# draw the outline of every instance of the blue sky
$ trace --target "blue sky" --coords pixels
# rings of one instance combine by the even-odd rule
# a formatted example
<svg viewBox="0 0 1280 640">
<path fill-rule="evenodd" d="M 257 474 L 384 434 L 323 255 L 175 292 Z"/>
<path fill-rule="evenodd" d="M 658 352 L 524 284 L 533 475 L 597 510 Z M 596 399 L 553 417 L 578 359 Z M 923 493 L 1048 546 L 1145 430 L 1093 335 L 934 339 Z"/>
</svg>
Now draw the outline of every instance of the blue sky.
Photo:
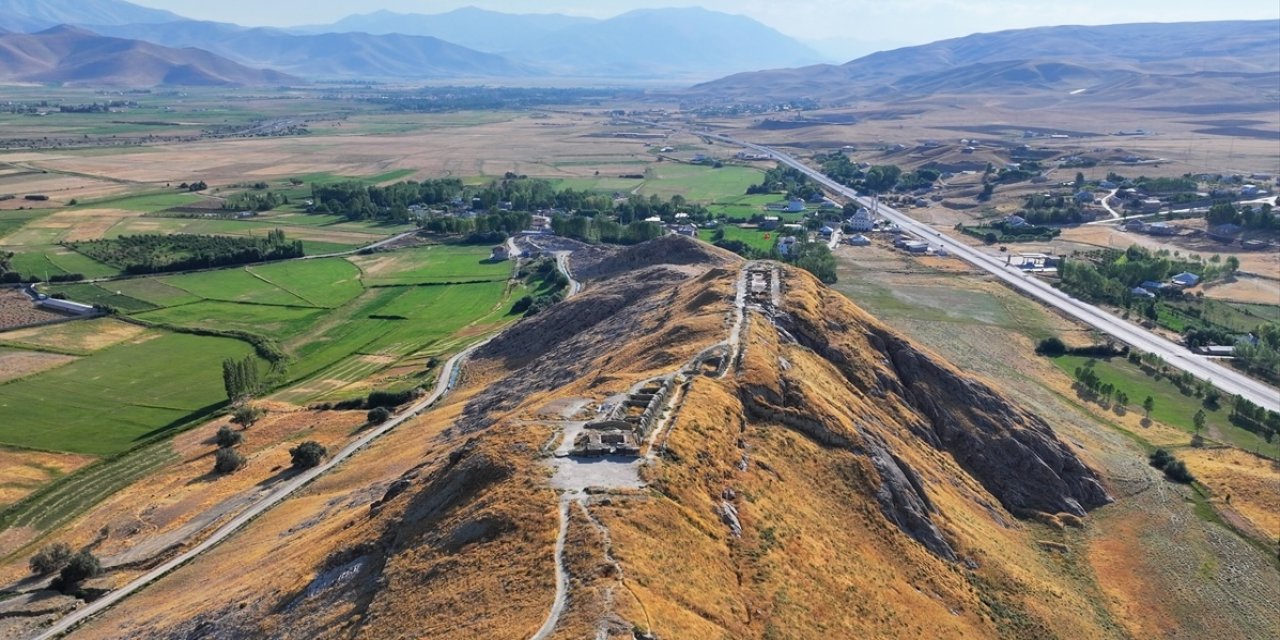
<svg viewBox="0 0 1280 640">
<path fill-rule="evenodd" d="M 344 16 L 382 9 L 410 13 L 438 13 L 469 5 L 499 11 L 518 13 L 563 13 L 607 18 L 636 8 L 698 5 L 709 9 L 747 15 L 801 40 L 842 39 L 898 45 L 917 44 L 984 31 L 1059 24 L 1104 24 L 1152 21 L 1164 22 L 1239 19 L 1280 19 L 1280 3 L 1276 0 L 872 0 L 702 0 L 698 2 L 675 0 L 222 0 L 132 0 L 137 4 L 166 9 L 188 17 L 252 25 L 286 26 L 332 22 Z"/>
</svg>

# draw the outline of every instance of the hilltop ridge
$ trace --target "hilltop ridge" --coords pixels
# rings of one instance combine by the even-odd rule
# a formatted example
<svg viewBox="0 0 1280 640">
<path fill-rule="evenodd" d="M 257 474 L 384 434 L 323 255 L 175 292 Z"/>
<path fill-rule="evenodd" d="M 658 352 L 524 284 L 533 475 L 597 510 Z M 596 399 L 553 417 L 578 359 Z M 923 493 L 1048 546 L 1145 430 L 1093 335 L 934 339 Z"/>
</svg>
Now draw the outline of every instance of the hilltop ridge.
<svg viewBox="0 0 1280 640">
<path fill-rule="evenodd" d="M 587 290 L 507 330 L 474 355 L 449 403 L 388 435 L 303 496 L 265 516 L 238 537 L 154 585 L 80 631 L 82 637 L 271 635 L 279 637 L 377 637 L 428 633 L 433 637 L 527 638 L 542 626 L 553 637 L 628 637 L 639 628 L 663 637 L 767 637 L 783 628 L 796 637 L 901 634 L 908 627 L 927 637 L 996 636 L 1000 622 L 1015 611 L 1023 630 L 1062 634 L 1099 629 L 1084 598 L 1054 576 L 1057 570 L 1017 518 L 1075 524 L 1109 499 L 1095 472 L 1041 419 L 905 339 L 802 271 L 770 262 L 749 262 L 692 240 L 674 237 L 570 261 Z M 592 458 L 574 454 L 593 430 L 637 429 L 638 454 Z M 1037 603 L 1051 592 L 1066 605 L 1047 610 Z M 244 563 L 247 557 L 272 557 L 270 564 Z"/>
</svg>

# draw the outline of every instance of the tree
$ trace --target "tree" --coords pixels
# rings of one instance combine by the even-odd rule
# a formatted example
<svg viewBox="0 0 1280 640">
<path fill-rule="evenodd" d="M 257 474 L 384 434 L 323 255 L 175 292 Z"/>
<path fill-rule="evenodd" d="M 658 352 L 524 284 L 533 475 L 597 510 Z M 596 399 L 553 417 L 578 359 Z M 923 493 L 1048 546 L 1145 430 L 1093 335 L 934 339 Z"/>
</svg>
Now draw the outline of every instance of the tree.
<svg viewBox="0 0 1280 640">
<path fill-rule="evenodd" d="M 233 430 L 228 425 L 223 425 L 218 430 L 215 437 L 215 442 L 219 448 L 228 448 L 233 447 L 241 443 L 243 439 L 243 434 Z"/>
<path fill-rule="evenodd" d="M 242 430 L 246 430 L 262 418 L 266 413 L 265 409 L 246 404 L 237 407 L 234 411 L 231 420 L 232 422 L 241 426 Z"/>
<path fill-rule="evenodd" d="M 1194 416 L 1193 421 L 1195 430 L 1197 434 L 1205 427 L 1206 418 L 1206 414 L 1203 409 L 1199 409 Z"/>
<path fill-rule="evenodd" d="M 226 474 L 231 473 L 243 467 L 245 463 L 245 458 L 232 448 L 219 448 L 215 454 L 215 461 L 214 472 L 221 474 Z"/>
<path fill-rule="evenodd" d="M 1076 174 L 1074 182 L 1074 186 L 1076 190 L 1082 189 L 1085 183 L 1085 178 L 1083 173 L 1078 171 Z"/>
<path fill-rule="evenodd" d="M 29 559 L 29 566 L 32 572 L 41 575 L 46 575 L 62 569 L 70 561 L 74 554 L 70 546 L 63 542 L 57 542 L 43 547 Z"/>
<path fill-rule="evenodd" d="M 59 576 L 54 587 L 65 594 L 75 592 L 83 581 L 101 574 L 101 565 L 99 559 L 88 551 L 81 551 L 70 558 L 66 565 L 61 570 Z"/>
<path fill-rule="evenodd" d="M 1145 417 L 1149 419 L 1152 411 L 1154 409 L 1155 403 L 1154 399 L 1152 397 L 1148 396 L 1143 402 L 1142 406 L 1144 410 Z"/>
<path fill-rule="evenodd" d="M 291 457 L 293 468 L 300 470 L 317 466 L 327 457 L 327 449 L 322 445 L 314 441 L 306 441 L 289 450 Z"/>
<path fill-rule="evenodd" d="M 385 407 L 375 407 L 368 412 L 367 417 L 368 422 L 375 425 L 385 423 L 391 416 L 390 410 Z"/>
</svg>

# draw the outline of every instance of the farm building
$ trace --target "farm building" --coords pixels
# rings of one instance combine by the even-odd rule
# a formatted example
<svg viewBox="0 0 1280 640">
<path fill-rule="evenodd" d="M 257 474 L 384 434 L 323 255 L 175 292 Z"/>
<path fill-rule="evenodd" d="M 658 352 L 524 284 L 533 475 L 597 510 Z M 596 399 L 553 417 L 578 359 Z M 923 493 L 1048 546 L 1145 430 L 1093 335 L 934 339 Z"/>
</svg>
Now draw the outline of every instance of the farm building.
<svg viewBox="0 0 1280 640">
<path fill-rule="evenodd" d="M 492 247 L 490 259 L 494 261 L 504 261 L 510 259 L 510 252 L 507 246 L 502 245 Z"/>
<path fill-rule="evenodd" d="M 36 303 L 40 306 L 52 310 L 75 315 L 89 315 L 95 313 L 96 309 L 92 306 L 67 300 L 52 298 L 42 298 Z"/>
</svg>

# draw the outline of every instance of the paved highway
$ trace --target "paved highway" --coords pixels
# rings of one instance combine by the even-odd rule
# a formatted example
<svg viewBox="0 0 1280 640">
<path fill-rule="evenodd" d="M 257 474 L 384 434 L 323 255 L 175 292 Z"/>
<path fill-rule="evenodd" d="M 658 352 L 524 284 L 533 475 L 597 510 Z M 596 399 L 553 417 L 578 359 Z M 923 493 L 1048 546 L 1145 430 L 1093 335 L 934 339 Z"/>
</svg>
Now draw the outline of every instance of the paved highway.
<svg viewBox="0 0 1280 640">
<path fill-rule="evenodd" d="M 1280 411 L 1280 391 L 1211 360 L 1193 354 L 1181 346 L 1090 304 L 1077 300 L 1037 278 L 1005 265 L 1000 259 L 942 234 L 898 211 L 881 204 L 878 208 L 879 214 L 912 234 L 945 248 L 951 253 L 985 270 L 1020 291 L 1110 335 L 1140 350 L 1159 355 L 1168 364 L 1201 379 L 1210 381 L 1225 394 L 1243 396 L 1256 404 L 1274 411 Z M 839 184 L 793 157 L 770 148 L 715 134 L 697 132 L 702 136 L 772 155 L 775 159 L 800 171 L 828 189 L 869 208 L 873 205 L 870 198 L 859 196 L 854 190 Z"/>
</svg>

